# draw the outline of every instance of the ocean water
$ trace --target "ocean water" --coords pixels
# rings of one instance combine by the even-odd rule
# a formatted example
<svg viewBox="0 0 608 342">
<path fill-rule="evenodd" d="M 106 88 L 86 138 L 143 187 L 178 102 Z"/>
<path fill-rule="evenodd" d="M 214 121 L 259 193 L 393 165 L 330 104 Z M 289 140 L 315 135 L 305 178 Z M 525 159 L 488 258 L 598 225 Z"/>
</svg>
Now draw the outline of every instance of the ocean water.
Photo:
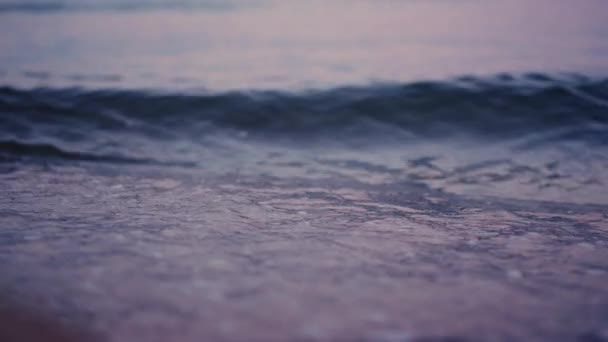
<svg viewBox="0 0 608 342">
<path fill-rule="evenodd" d="M 608 341 L 608 65 L 608 2 L 597 0 L 575 1 L 385 0 L 276 1 L 0 0 L 0 321 L 0 340 L 59 340 L 144 341 L 534 341 Z"/>
</svg>

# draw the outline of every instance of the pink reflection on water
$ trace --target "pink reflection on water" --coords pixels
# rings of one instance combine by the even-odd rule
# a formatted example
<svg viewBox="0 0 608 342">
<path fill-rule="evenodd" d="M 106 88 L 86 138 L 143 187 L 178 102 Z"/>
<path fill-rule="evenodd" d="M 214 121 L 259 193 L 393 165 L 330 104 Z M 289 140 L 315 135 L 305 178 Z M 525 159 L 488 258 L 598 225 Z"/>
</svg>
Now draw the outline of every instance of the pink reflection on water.
<svg viewBox="0 0 608 342">
<path fill-rule="evenodd" d="M 5 33 L 0 41 L 0 64 L 4 69 L 48 72 L 59 76 L 58 81 L 65 75 L 110 73 L 123 76 L 125 84 L 150 86 L 152 82 L 164 87 L 169 79 L 196 79 L 206 86 L 225 88 L 335 84 L 376 80 L 405 80 L 443 77 L 464 74 L 539 71 L 595 72 L 608 70 L 608 43 L 605 24 L 608 20 L 608 2 L 543 1 L 532 2 L 424 1 L 367 1 L 299 2 L 291 1 L 234 11 L 206 11 L 80 12 L 48 15 L 4 14 L 0 25 Z M 155 76 L 145 80 L 143 74 Z"/>
</svg>

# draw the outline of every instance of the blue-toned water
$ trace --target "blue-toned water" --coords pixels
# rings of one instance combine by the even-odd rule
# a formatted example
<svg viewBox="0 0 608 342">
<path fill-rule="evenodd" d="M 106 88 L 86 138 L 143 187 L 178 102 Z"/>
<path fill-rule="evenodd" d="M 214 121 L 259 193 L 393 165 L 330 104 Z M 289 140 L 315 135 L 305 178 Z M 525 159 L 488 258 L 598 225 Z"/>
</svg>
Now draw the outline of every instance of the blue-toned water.
<svg viewBox="0 0 608 342">
<path fill-rule="evenodd" d="M 278 1 L 0 0 L 0 321 L 0 340 L 55 340 L 162 341 L 301 341 L 535 340 L 600 341 L 608 340 L 608 263 L 608 1 L 442 1 L 386 0 Z"/>
</svg>

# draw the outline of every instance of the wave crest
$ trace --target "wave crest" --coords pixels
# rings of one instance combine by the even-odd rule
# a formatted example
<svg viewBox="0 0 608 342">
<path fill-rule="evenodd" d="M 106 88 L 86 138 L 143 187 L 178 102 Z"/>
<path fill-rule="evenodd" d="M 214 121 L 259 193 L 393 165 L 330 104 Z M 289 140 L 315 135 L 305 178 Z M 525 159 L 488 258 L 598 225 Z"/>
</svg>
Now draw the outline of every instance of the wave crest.
<svg viewBox="0 0 608 342">
<path fill-rule="evenodd" d="M 159 135 L 163 128 L 169 128 L 174 133 L 204 134 L 215 129 L 233 129 L 253 134 L 262 133 L 266 136 L 329 133 L 352 134 L 384 132 L 388 128 L 405 132 L 415 137 L 438 137 L 464 133 L 487 138 L 498 138 L 558 130 L 570 137 L 585 139 L 590 132 L 605 132 L 608 122 L 608 80 L 592 80 L 581 77 L 554 79 L 544 75 L 533 74 L 518 78 L 502 75 L 492 79 L 463 78 L 447 82 L 421 82 L 405 84 L 385 84 L 360 87 L 344 87 L 325 90 L 312 90 L 295 93 L 276 91 L 248 91 L 201 94 L 161 94 L 152 92 L 112 90 L 88 91 L 77 89 L 44 89 L 22 90 L 5 87 L 0 89 L 0 134 L 6 135 L 10 132 L 28 132 L 42 125 L 53 125 L 59 132 L 63 128 L 112 131 L 136 131 Z"/>
</svg>

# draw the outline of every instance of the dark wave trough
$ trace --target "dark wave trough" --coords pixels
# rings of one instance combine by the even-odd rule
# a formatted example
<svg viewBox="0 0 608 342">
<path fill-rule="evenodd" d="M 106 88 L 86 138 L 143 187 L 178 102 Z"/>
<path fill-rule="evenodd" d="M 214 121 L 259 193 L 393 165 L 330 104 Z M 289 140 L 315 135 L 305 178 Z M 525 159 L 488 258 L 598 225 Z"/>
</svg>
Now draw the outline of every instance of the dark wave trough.
<svg viewBox="0 0 608 342">
<path fill-rule="evenodd" d="M 7 87 L 0 88 L 0 134 L 30 135 L 39 127 L 54 126 L 56 131 L 71 127 L 96 131 L 123 131 L 136 130 L 147 131 L 151 137 L 168 127 L 174 136 L 184 132 L 203 134 L 216 129 L 229 129 L 242 130 L 252 134 L 262 133 L 266 136 L 290 134 L 295 137 L 299 134 L 340 134 L 385 132 L 386 128 L 397 129 L 418 138 L 437 138 L 464 133 L 485 138 L 502 138 L 558 129 L 564 138 L 590 140 L 599 143 L 607 143 L 602 137 L 608 128 L 608 80 L 593 80 L 582 78 L 553 79 L 542 75 L 530 75 L 521 78 L 506 76 L 490 79 L 465 78 L 448 82 L 422 82 L 406 84 L 386 84 L 361 87 L 344 87 L 326 90 L 315 90 L 296 93 L 276 91 L 249 91 L 201 94 L 164 94 L 146 91 L 90 91 L 79 89 L 47 89 L 19 90 Z"/>
</svg>

